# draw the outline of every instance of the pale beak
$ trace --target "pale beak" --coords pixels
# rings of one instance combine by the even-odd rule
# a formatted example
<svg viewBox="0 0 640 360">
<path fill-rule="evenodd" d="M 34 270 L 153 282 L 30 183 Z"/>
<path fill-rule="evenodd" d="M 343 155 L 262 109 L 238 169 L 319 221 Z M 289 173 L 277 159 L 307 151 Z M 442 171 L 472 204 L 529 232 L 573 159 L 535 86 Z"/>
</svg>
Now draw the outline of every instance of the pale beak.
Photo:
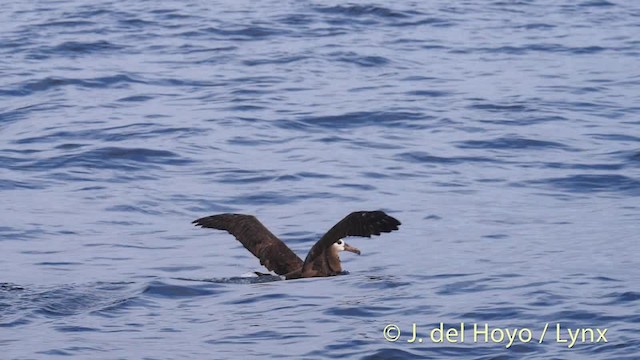
<svg viewBox="0 0 640 360">
<path fill-rule="evenodd" d="M 344 245 L 344 251 L 347 251 L 360 255 L 361 253 L 362 252 L 358 249 L 346 243 Z"/>
</svg>

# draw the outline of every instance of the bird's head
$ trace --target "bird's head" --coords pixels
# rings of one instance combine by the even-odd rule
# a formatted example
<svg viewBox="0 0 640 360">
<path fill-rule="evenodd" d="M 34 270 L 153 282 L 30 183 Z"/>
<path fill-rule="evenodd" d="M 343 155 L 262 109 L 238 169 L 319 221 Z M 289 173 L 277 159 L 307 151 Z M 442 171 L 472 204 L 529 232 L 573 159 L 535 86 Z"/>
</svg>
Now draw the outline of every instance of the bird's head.
<svg viewBox="0 0 640 360">
<path fill-rule="evenodd" d="M 341 239 L 331 245 L 337 252 L 344 251 L 348 251 L 359 255 L 361 254 L 360 250 L 348 244 L 342 239 Z"/>
</svg>

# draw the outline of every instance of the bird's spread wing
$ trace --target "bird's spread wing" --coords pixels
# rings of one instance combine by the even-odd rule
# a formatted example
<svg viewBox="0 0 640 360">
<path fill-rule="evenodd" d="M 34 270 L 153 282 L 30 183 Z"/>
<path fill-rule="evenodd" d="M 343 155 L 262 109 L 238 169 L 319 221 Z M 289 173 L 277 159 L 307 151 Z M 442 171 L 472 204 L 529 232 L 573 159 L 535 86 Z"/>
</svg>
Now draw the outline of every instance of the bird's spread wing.
<svg viewBox="0 0 640 360">
<path fill-rule="evenodd" d="M 227 231 L 243 244 L 243 246 L 259 259 L 261 264 L 265 266 L 268 270 L 273 271 L 279 275 L 283 275 L 299 269 L 303 266 L 302 260 L 289 248 L 252 215 L 234 214 L 219 214 L 198 219 L 192 222 L 197 226 Z"/>
<path fill-rule="evenodd" d="M 371 237 L 371 235 L 378 235 L 396 230 L 401 223 L 396 219 L 388 215 L 382 211 L 357 211 L 348 215 L 331 228 L 310 250 L 305 260 L 303 268 L 303 272 L 312 266 L 314 260 L 336 241 L 348 236 L 354 236 Z"/>
</svg>

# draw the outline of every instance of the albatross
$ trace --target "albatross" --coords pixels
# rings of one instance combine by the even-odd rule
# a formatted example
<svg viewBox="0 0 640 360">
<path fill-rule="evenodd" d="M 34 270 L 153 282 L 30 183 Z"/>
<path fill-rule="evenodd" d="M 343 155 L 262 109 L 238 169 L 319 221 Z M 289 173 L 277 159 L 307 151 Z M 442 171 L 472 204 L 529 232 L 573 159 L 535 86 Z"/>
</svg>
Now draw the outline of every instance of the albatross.
<svg viewBox="0 0 640 360">
<path fill-rule="evenodd" d="M 338 275 L 343 272 L 338 252 L 347 251 L 360 255 L 360 250 L 346 243 L 343 238 L 350 236 L 368 237 L 397 230 L 401 222 L 381 211 L 357 211 L 349 214 L 336 224 L 314 244 L 303 261 L 286 245 L 272 233 L 253 215 L 225 213 L 203 217 L 193 221 L 192 223 L 203 228 L 209 228 L 227 231 L 232 235 L 248 250 L 259 259 L 261 264 L 269 270 L 288 279 L 293 279 L 313 277 L 325 277 Z"/>
</svg>

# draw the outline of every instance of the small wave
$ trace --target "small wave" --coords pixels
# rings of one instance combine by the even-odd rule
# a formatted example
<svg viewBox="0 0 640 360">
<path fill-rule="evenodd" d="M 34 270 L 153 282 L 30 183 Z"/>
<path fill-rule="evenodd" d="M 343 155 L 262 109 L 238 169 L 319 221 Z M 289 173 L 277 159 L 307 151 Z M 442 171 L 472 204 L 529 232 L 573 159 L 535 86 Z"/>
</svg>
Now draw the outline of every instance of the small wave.
<svg viewBox="0 0 640 360">
<path fill-rule="evenodd" d="M 219 278 L 192 279 L 188 278 L 176 278 L 177 280 L 190 281 L 211 283 L 222 284 L 253 284 L 266 283 L 283 280 L 283 278 L 277 275 L 266 274 L 262 274 L 258 276 L 255 275 L 249 276 L 223 277 Z"/>
<path fill-rule="evenodd" d="M 424 97 L 443 97 L 450 96 L 451 92 L 446 91 L 432 90 L 413 90 L 406 93 L 409 95 Z"/>
<path fill-rule="evenodd" d="M 146 170 L 150 169 L 152 164 L 161 165 L 183 165 L 193 162 L 170 151 L 140 148 L 105 147 L 72 154 L 59 155 L 33 161 L 22 161 L 17 167 L 25 170 L 38 171 L 78 167 L 96 169 L 115 169 L 131 171 L 140 170 Z"/>
<path fill-rule="evenodd" d="M 378 67 L 386 65 L 392 62 L 387 58 L 381 56 L 363 55 L 358 54 L 353 52 L 335 52 L 328 54 L 329 60 L 343 62 L 357 65 L 363 67 Z"/>
<path fill-rule="evenodd" d="M 605 0 L 591 0 L 593 1 L 588 1 L 581 3 L 580 3 L 576 6 L 583 7 L 611 7 L 617 5 L 615 4 Z"/>
<path fill-rule="evenodd" d="M 252 304 L 261 303 L 269 301 L 279 301 L 282 299 L 291 298 L 292 296 L 285 293 L 269 293 L 265 294 L 262 294 L 254 296 L 247 296 L 239 299 L 227 301 L 223 302 L 226 304 L 238 305 L 247 304 Z"/>
<path fill-rule="evenodd" d="M 92 26 L 96 24 L 92 21 L 82 20 L 58 20 L 54 21 L 51 21 L 43 23 L 32 25 L 39 27 L 63 27 L 61 28 L 79 27 Z"/>
<path fill-rule="evenodd" d="M 18 291 L 25 290 L 25 288 L 21 286 L 15 284 L 9 283 L 0 283 L 0 291 Z"/>
<path fill-rule="evenodd" d="M 164 298 L 180 298 L 185 297 L 208 296 L 218 294 L 224 292 L 217 287 L 209 285 L 199 285 L 189 286 L 173 285 L 158 281 L 154 281 L 147 286 L 143 293 L 148 296 Z"/>
<path fill-rule="evenodd" d="M 102 40 L 101 41 L 89 42 L 84 42 L 70 41 L 64 42 L 48 50 L 44 50 L 42 51 L 51 55 L 69 55 L 90 54 L 105 51 L 113 51 L 122 49 L 125 47 Z"/>
<path fill-rule="evenodd" d="M 83 88 L 108 88 L 125 83 L 140 83 L 141 81 L 124 74 L 118 74 L 116 75 L 85 79 L 79 79 L 59 77 L 48 77 L 36 80 L 30 80 L 17 85 L 14 89 L 4 90 L 0 90 L 0 95 L 15 96 L 27 96 L 39 92 L 43 92 L 60 87 L 71 86 L 75 86 Z"/>
<path fill-rule="evenodd" d="M 409 152 L 398 154 L 397 156 L 399 159 L 411 162 L 420 163 L 445 164 L 450 165 L 469 163 L 485 162 L 500 163 L 500 160 L 484 157 L 462 156 L 455 157 L 455 156 L 448 157 L 444 156 L 439 156 L 431 155 L 425 152 L 419 151 Z"/>
<path fill-rule="evenodd" d="M 329 315 L 341 317 L 353 317 L 372 318 L 376 318 L 397 312 L 399 310 L 395 307 L 375 306 L 355 306 L 351 307 L 341 306 L 335 306 L 331 308 L 326 310 L 325 313 Z"/>
<path fill-rule="evenodd" d="M 197 128 L 173 127 L 168 127 L 149 122 L 137 123 L 121 126 L 98 128 L 89 128 L 81 130 L 51 132 L 43 135 L 26 137 L 12 141 L 17 144 L 28 144 L 51 143 L 66 142 L 63 144 L 57 145 L 56 148 L 64 150 L 73 150 L 79 148 L 88 146 L 84 141 L 91 140 L 95 140 L 101 142 L 111 142 L 130 141 L 136 139 L 147 139 L 169 135 L 175 138 L 178 138 L 202 131 Z M 81 143 L 68 143 L 71 141 L 78 141 Z"/>
<path fill-rule="evenodd" d="M 639 302 L 640 300 L 640 292 L 630 291 L 629 292 L 625 292 L 620 294 L 615 295 L 616 300 L 615 303 L 624 303 Z"/>
<path fill-rule="evenodd" d="M 544 163 L 544 167 L 552 169 L 563 169 L 586 170 L 619 170 L 624 168 L 625 164 L 621 163 L 597 163 L 593 164 L 573 163 L 549 162 Z"/>
<path fill-rule="evenodd" d="M 306 60 L 309 59 L 309 56 L 296 55 L 292 56 L 272 57 L 263 59 L 253 60 L 244 60 L 243 63 L 248 66 L 272 65 L 277 64 L 288 64 Z"/>
<path fill-rule="evenodd" d="M 483 110 L 493 112 L 506 112 L 510 113 L 527 112 L 534 111 L 525 104 L 507 104 L 485 103 L 478 103 L 468 106 L 469 109 L 476 110 Z"/>
<path fill-rule="evenodd" d="M 233 29 L 228 27 L 221 28 L 217 27 L 209 27 L 192 32 L 189 36 L 192 37 L 199 37 L 206 36 L 210 38 L 213 34 L 226 41 L 255 41 L 276 36 L 286 35 L 289 34 L 289 30 L 279 29 L 274 27 L 256 26 L 248 26 L 246 27 L 241 27 Z"/>
<path fill-rule="evenodd" d="M 500 137 L 490 140 L 471 140 L 459 142 L 457 143 L 457 147 L 463 149 L 507 149 L 511 150 L 520 149 L 563 149 L 567 150 L 571 149 L 569 146 L 556 142 L 518 137 Z"/>
<path fill-rule="evenodd" d="M 14 284 L 10 284 L 0 287 L 0 295 L 5 306 L 0 306 L 0 327 L 12 327 L 27 324 L 34 320 L 34 315 L 50 318 L 58 318 L 87 313 L 103 311 L 117 306 L 121 306 L 136 297 L 137 289 L 130 283 L 126 282 L 108 283 L 101 282 L 93 284 L 77 285 L 63 285 L 46 288 L 33 288 L 26 286 L 18 286 Z"/>
<path fill-rule="evenodd" d="M 418 113 L 397 111 L 395 112 L 388 111 L 384 112 L 357 112 L 335 115 L 308 117 L 298 119 L 295 124 L 289 122 L 282 125 L 285 127 L 294 127 L 296 123 L 308 127 L 322 127 L 330 129 L 341 128 L 354 128 L 366 126 L 389 126 L 400 125 L 404 123 L 423 118 L 422 114 Z"/>
<path fill-rule="evenodd" d="M 550 30 L 556 28 L 556 25 L 544 23 L 531 23 L 527 24 L 515 26 L 515 28 L 520 28 L 528 30 Z"/>
<path fill-rule="evenodd" d="M 411 11 L 410 13 L 395 11 L 385 7 L 370 5 L 362 5 L 351 4 L 347 5 L 343 5 L 320 7 L 316 7 L 315 10 L 320 13 L 331 14 L 336 14 L 351 17 L 372 16 L 386 18 L 405 18 L 418 13 L 415 11 Z"/>
<path fill-rule="evenodd" d="M 577 174 L 577 175 L 555 178 L 551 178 L 524 182 L 525 185 L 540 185 L 547 186 L 565 191 L 580 193 L 611 192 L 617 192 L 635 196 L 640 195 L 640 180 L 622 175 L 612 174 Z"/>
<path fill-rule="evenodd" d="M 467 49 L 467 51 L 474 52 L 483 52 L 493 54 L 524 55 L 531 53 L 536 53 L 540 52 L 545 53 L 561 53 L 563 52 L 577 55 L 598 53 L 607 50 L 607 48 L 599 46 L 572 47 L 559 44 L 548 43 L 550 44 L 532 44 L 521 46 L 503 46 L 491 48 L 487 48 Z"/>
<path fill-rule="evenodd" d="M 12 190 L 23 189 L 42 189 L 46 187 L 43 183 L 37 183 L 21 181 L 12 180 L 0 179 L 0 191 Z"/>
<path fill-rule="evenodd" d="M 377 350 L 372 353 L 362 357 L 361 360 L 381 360 L 379 359 L 392 360 L 416 359 L 421 358 L 426 359 L 429 357 L 424 357 L 420 354 L 416 352 L 412 352 L 391 347 Z"/>
<path fill-rule="evenodd" d="M 75 333 L 80 332 L 96 332 L 101 330 L 97 328 L 96 328 L 80 326 L 57 326 L 54 328 L 58 331 L 63 332 Z"/>
</svg>

